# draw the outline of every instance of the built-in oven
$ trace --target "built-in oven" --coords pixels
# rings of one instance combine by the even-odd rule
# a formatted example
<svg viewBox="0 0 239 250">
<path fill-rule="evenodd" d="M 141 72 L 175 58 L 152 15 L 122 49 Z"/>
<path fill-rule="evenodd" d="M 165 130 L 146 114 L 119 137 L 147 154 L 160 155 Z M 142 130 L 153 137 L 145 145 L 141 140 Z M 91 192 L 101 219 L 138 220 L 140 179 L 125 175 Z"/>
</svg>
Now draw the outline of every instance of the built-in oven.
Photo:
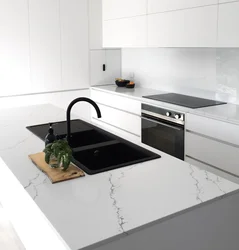
<svg viewBox="0 0 239 250">
<path fill-rule="evenodd" d="M 152 106 L 146 104 L 142 104 L 142 109 L 141 114 L 142 120 L 142 135 L 141 133 L 143 143 L 166 153 L 178 158 L 184 161 L 184 139 L 185 131 L 184 127 L 185 121 L 185 115 L 174 111 Z"/>
</svg>

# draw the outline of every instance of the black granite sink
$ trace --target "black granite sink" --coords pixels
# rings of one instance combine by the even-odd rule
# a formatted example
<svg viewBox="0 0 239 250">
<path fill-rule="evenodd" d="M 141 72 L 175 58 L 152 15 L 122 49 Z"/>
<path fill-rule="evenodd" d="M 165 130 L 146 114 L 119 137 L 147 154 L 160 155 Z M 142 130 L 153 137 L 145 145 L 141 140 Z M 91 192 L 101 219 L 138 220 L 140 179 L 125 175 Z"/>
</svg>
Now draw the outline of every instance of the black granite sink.
<svg viewBox="0 0 239 250">
<path fill-rule="evenodd" d="M 140 147 L 131 144 L 115 141 L 113 141 L 107 145 L 103 145 L 90 148 L 74 152 L 74 163 L 79 166 L 83 170 L 89 174 L 94 174 L 122 167 L 129 165 L 135 164 L 146 161 L 156 158 L 152 153 Z"/>
<path fill-rule="evenodd" d="M 71 146 L 73 150 L 73 163 L 75 164 L 87 173 L 91 175 L 106 171 L 131 165 L 159 158 L 161 157 L 156 154 L 130 142 L 96 127 L 81 120 L 72 120 L 72 129 Z M 49 125 L 47 124 L 43 124 L 40 125 L 26 127 L 33 133 L 43 140 L 44 140 L 47 133 Z M 66 122 L 55 122 L 53 126 L 54 132 L 60 138 L 66 138 Z"/>
</svg>

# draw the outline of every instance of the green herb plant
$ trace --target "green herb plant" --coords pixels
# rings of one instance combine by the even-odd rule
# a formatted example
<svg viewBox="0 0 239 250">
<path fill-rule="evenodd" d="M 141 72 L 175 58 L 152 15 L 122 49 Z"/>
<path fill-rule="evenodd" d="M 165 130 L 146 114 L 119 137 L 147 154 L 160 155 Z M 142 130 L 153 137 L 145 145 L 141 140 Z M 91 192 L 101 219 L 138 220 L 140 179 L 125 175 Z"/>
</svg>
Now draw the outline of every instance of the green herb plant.
<svg viewBox="0 0 239 250">
<path fill-rule="evenodd" d="M 52 168 L 57 168 L 61 167 L 63 171 L 66 171 L 70 165 L 72 158 L 72 150 L 67 141 L 68 140 L 56 140 L 56 141 L 47 145 L 43 151 L 44 153 L 45 151 L 45 161 L 46 163 L 51 165 Z"/>
</svg>

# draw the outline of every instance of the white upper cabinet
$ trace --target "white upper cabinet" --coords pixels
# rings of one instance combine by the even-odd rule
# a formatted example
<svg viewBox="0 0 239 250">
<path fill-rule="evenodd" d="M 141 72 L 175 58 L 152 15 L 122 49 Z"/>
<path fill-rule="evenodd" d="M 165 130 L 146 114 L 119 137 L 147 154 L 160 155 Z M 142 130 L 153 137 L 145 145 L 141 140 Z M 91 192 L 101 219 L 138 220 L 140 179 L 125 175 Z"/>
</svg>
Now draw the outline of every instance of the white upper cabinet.
<svg viewBox="0 0 239 250">
<path fill-rule="evenodd" d="M 103 20 L 117 19 L 120 18 L 137 16 L 141 15 L 145 15 L 147 12 L 147 0 L 103 0 Z"/>
<path fill-rule="evenodd" d="M 217 16 L 218 6 L 216 5 L 211 6 L 189 9 L 184 10 L 153 14 L 148 16 L 148 46 L 151 47 L 215 47 L 217 38 Z"/>
<path fill-rule="evenodd" d="M 234 3 L 221 4 L 219 5 L 218 32 L 218 41 L 217 46 L 220 47 L 239 47 L 239 2 L 232 2 Z"/>
<path fill-rule="evenodd" d="M 239 1 L 239 0 L 219 0 L 219 3 L 225 3 L 232 2 Z"/>
<path fill-rule="evenodd" d="M 148 0 L 148 13 L 154 13 L 167 11 L 183 9 L 196 7 L 209 5 L 218 4 L 218 0 Z"/>
<path fill-rule="evenodd" d="M 137 17 L 125 18 L 113 20 L 104 21 L 103 26 L 103 47 L 146 47 L 147 45 L 147 16 L 139 16 Z"/>
</svg>

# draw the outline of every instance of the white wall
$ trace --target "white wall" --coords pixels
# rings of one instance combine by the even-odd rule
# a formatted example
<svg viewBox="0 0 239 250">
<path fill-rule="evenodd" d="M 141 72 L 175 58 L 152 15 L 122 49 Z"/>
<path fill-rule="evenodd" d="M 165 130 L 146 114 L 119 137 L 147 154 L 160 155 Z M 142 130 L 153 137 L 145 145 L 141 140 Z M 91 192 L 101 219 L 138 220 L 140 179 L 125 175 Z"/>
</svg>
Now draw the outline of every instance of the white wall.
<svg viewBox="0 0 239 250">
<path fill-rule="evenodd" d="M 133 71 L 137 85 L 149 88 L 160 89 L 170 91 L 176 91 L 188 94 L 193 93 L 196 95 L 205 97 L 205 92 L 208 97 L 219 99 L 234 103 L 239 103 L 239 49 L 221 49 L 199 48 L 150 48 L 146 49 L 122 49 L 122 74 L 126 79 Z"/>
</svg>

